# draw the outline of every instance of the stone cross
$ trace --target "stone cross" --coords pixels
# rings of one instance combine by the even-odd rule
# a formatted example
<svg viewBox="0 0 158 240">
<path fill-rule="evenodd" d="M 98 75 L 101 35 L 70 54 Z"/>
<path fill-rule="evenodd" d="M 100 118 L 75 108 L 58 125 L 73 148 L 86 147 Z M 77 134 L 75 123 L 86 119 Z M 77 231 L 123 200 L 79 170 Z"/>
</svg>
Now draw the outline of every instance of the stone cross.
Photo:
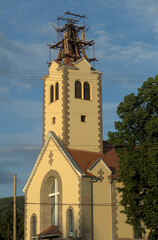
<svg viewBox="0 0 158 240">
<path fill-rule="evenodd" d="M 96 173 L 98 173 L 98 177 L 102 180 L 100 180 L 101 183 L 103 179 L 104 180 L 103 174 L 104 176 L 104 171 L 100 168 L 98 172 Z"/>
<path fill-rule="evenodd" d="M 53 154 L 51 150 L 50 152 L 49 157 L 49 161 L 50 167 L 52 165 L 53 161 L 52 156 L 53 158 Z"/>
</svg>

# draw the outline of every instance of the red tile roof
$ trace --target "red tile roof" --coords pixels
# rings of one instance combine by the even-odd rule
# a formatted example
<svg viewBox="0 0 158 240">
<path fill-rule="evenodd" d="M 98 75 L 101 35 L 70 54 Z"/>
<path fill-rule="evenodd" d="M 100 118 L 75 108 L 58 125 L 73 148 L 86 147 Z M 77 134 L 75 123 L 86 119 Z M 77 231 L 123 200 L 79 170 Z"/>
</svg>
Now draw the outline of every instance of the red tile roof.
<svg viewBox="0 0 158 240">
<path fill-rule="evenodd" d="M 59 66 L 60 63 L 56 60 L 53 61 L 56 62 Z"/>
<path fill-rule="evenodd" d="M 72 149 L 68 149 L 68 151 L 81 169 L 85 172 L 86 176 L 87 175 L 93 176 L 87 171 L 98 159 L 102 159 L 112 172 L 112 178 L 116 178 L 118 174 L 117 172 L 118 168 L 118 161 L 119 159 L 112 146 L 108 144 L 107 144 L 104 152 L 106 153 L 101 153 L 86 151 Z"/>
<path fill-rule="evenodd" d="M 60 230 L 59 231 L 59 226 L 51 226 L 49 227 L 43 231 L 39 234 L 36 236 L 39 236 L 40 234 L 41 238 L 45 236 L 51 236 L 49 237 L 53 236 L 52 237 L 59 236 L 63 235 L 62 234 Z"/>
<path fill-rule="evenodd" d="M 63 66 L 64 65 L 75 67 L 75 66 L 71 61 L 70 57 L 66 57 L 63 62 Z"/>
</svg>

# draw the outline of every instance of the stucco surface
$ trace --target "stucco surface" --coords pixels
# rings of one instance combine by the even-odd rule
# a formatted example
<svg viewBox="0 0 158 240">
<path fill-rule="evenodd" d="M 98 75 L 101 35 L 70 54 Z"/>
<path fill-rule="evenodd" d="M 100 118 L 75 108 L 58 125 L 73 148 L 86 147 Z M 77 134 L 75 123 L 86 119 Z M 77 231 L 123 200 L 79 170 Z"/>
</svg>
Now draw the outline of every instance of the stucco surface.
<svg viewBox="0 0 158 240">
<path fill-rule="evenodd" d="M 78 189 L 79 181 L 78 175 L 72 167 L 69 162 L 56 145 L 51 138 L 45 150 L 37 168 L 30 183 L 26 193 L 27 199 L 27 204 L 26 202 L 27 207 L 26 226 L 26 239 L 30 240 L 30 218 L 33 213 L 37 215 L 37 234 L 44 230 L 40 222 L 40 210 L 42 203 L 40 200 L 40 195 L 42 182 L 45 176 L 49 171 L 54 170 L 58 173 L 61 179 L 62 185 L 62 192 L 60 193 L 62 196 L 62 224 L 61 222 L 62 229 L 60 229 L 63 233 L 66 238 L 66 212 L 68 207 L 72 206 L 74 210 L 74 219 L 79 219 L 79 193 Z M 53 151 L 53 155 L 52 159 L 53 161 L 51 166 L 49 162 L 49 158 L 50 151 Z M 79 233 L 79 229 L 78 220 L 73 223 L 75 224 L 74 229 Z M 51 226 L 51 222 L 49 218 L 50 224 Z"/>
<path fill-rule="evenodd" d="M 94 175 L 99 177 L 100 175 L 99 173 L 101 169 L 103 173 L 102 176 L 103 180 L 98 180 L 98 182 L 94 183 L 93 184 L 93 200 L 94 208 L 93 206 L 94 214 L 94 239 L 100 240 L 105 239 L 111 239 L 111 190 L 110 181 L 108 177 L 111 173 L 109 169 L 108 169 L 103 161 L 99 161 L 98 163 L 91 171 Z"/>
</svg>

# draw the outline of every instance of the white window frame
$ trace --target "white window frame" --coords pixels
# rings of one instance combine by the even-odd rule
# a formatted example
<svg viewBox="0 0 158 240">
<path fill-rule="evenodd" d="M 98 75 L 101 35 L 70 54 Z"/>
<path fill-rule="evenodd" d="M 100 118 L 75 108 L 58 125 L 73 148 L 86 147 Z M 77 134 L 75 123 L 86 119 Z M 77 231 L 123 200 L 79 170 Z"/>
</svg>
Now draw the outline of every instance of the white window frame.
<svg viewBox="0 0 158 240">
<path fill-rule="evenodd" d="M 50 193 L 49 196 L 50 198 L 55 197 L 55 226 L 57 226 L 59 221 L 58 218 L 58 208 L 59 210 L 58 201 L 59 192 L 58 189 L 58 182 L 56 178 L 55 180 L 55 192 L 54 193 Z"/>
</svg>

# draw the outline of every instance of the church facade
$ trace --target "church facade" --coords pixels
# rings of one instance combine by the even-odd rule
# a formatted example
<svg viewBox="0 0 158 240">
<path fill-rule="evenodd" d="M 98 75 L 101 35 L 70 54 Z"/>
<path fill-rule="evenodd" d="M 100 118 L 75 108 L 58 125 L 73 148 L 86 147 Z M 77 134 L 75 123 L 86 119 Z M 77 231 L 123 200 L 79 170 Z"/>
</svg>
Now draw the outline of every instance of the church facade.
<svg viewBox="0 0 158 240">
<path fill-rule="evenodd" d="M 36 239 L 69 239 L 96 240 L 127 240 L 136 239 L 132 227 L 125 223 L 126 217 L 120 212 L 122 208 L 119 203 L 120 197 L 116 189 L 118 184 L 116 180 L 117 174 L 117 166 L 118 157 L 111 146 L 107 142 L 103 141 L 102 134 L 102 99 L 101 80 L 102 72 L 96 70 L 91 66 L 90 61 L 85 52 L 84 47 L 93 42 L 86 42 L 85 32 L 82 40 L 79 39 L 78 34 L 79 30 L 73 18 L 63 29 L 64 34 L 63 39 L 56 44 L 49 47 L 59 48 L 57 59 L 52 61 L 49 66 L 49 73 L 42 78 L 43 82 L 43 145 L 38 157 L 23 190 L 25 194 L 25 240 Z"/>
</svg>

